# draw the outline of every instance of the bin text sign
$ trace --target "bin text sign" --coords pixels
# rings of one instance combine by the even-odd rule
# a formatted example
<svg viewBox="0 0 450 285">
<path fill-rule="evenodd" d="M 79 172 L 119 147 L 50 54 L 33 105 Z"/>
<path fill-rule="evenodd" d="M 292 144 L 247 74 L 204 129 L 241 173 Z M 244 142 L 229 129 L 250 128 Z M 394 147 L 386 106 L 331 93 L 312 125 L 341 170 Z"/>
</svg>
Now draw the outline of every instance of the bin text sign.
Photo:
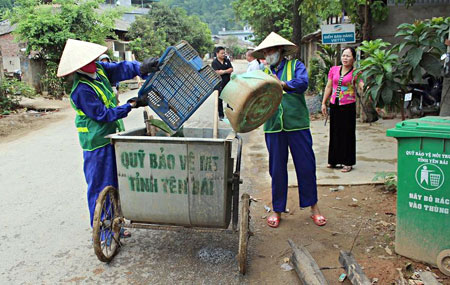
<svg viewBox="0 0 450 285">
<path fill-rule="evenodd" d="M 130 141 L 115 141 L 115 148 L 118 179 L 122 213 L 125 218 L 134 221 L 163 223 L 181 225 L 203 226 L 207 225 L 219 227 L 226 225 L 227 179 L 229 152 L 225 146 L 219 143 L 211 144 L 199 142 L 182 143 L 175 141 L 174 143 L 153 141 L 149 142 Z"/>
<path fill-rule="evenodd" d="M 355 24 L 336 24 L 332 25 L 321 25 L 322 39 L 322 44 L 332 44 L 351 43 L 355 43 Z"/>
</svg>

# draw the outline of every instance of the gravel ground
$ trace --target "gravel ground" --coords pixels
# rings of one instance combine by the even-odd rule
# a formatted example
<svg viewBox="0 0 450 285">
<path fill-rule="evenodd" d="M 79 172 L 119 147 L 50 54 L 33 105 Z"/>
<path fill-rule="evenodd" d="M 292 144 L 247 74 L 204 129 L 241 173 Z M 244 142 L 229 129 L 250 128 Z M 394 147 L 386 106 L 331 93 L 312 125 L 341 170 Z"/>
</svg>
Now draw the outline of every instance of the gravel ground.
<svg viewBox="0 0 450 285">
<path fill-rule="evenodd" d="M 317 95 L 313 96 L 305 96 L 307 106 L 310 113 L 310 114 L 314 114 L 322 112 L 321 111 L 321 100 L 322 100 L 321 96 Z"/>
</svg>

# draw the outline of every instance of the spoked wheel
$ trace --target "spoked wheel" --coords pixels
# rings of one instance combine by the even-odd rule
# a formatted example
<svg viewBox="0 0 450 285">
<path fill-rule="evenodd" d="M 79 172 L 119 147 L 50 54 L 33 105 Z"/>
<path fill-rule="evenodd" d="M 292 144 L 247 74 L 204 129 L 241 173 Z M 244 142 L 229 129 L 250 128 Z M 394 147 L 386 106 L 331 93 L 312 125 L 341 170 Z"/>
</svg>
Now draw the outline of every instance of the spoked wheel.
<svg viewBox="0 0 450 285">
<path fill-rule="evenodd" d="M 448 249 L 440 252 L 437 258 L 437 265 L 440 271 L 444 274 L 448 276 L 450 276 L 450 249 Z"/>
<path fill-rule="evenodd" d="M 245 192 L 241 197 L 241 203 L 242 201 L 240 217 L 239 232 L 239 241 L 238 258 L 238 262 L 239 270 L 241 274 L 246 274 L 247 258 L 247 250 L 249 235 L 249 224 L 250 214 L 249 216 L 250 208 L 250 196 Z"/>
<path fill-rule="evenodd" d="M 100 261 L 106 262 L 110 262 L 116 253 L 120 244 L 120 227 L 118 226 L 119 218 L 119 203 L 117 190 L 111 186 L 107 186 L 101 192 L 97 199 L 94 215 L 93 224 L 93 241 L 95 253 Z"/>
</svg>

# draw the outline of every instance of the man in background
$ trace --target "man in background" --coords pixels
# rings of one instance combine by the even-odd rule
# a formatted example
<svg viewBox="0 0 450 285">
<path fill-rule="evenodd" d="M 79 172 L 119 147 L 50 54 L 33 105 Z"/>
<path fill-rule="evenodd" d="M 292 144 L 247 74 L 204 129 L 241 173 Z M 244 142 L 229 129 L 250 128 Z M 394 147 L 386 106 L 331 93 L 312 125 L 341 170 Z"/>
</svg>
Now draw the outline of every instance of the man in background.
<svg viewBox="0 0 450 285">
<path fill-rule="evenodd" d="M 257 59 L 253 56 L 253 52 L 252 50 L 248 50 L 246 54 L 246 58 L 249 63 L 248 65 L 247 72 L 253 71 L 256 70 L 264 70 L 264 64 L 261 63 L 259 59 Z"/>
<path fill-rule="evenodd" d="M 230 60 L 226 58 L 225 48 L 219 46 L 216 50 L 216 58 L 212 63 L 212 67 L 216 72 L 217 74 L 221 76 L 222 81 L 218 91 L 219 91 L 219 96 L 223 89 L 230 80 L 231 73 L 233 72 L 233 67 L 231 64 Z M 219 103 L 218 107 L 219 117 L 220 120 L 223 120 L 224 116 L 223 106 L 222 99 L 219 98 Z"/>
</svg>

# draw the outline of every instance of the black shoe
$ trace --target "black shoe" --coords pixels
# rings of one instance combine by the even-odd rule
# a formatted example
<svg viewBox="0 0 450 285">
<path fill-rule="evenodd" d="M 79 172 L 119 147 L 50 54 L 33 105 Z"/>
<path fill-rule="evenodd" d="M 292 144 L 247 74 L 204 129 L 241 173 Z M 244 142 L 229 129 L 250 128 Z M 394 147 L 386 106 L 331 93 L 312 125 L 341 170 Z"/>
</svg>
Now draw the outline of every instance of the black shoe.
<svg viewBox="0 0 450 285">
<path fill-rule="evenodd" d="M 225 116 L 219 116 L 219 120 L 222 121 L 223 121 L 224 117 Z"/>
</svg>

